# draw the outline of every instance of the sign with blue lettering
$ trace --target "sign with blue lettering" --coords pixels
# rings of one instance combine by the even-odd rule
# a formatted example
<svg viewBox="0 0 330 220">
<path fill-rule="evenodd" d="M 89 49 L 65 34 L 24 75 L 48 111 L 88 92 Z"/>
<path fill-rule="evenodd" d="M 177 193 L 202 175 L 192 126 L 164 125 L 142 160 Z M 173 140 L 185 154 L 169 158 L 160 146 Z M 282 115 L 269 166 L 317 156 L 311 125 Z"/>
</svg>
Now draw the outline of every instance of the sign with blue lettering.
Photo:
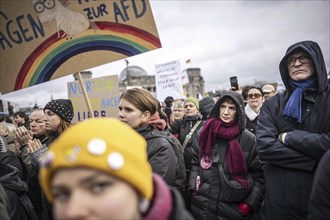
<svg viewBox="0 0 330 220">
<path fill-rule="evenodd" d="M 0 0 L 0 93 L 5 93 L 17 90 L 45 82 L 50 80 L 124 58 L 160 48 L 161 44 L 148 0 L 49 0 Z"/>
<path fill-rule="evenodd" d="M 67 89 L 69 98 L 72 102 L 74 109 L 74 117 L 72 121 L 73 123 L 90 118 L 92 113 L 94 117 L 118 117 L 118 108 L 120 99 L 119 92 L 119 81 L 117 75 L 111 75 L 113 76 L 108 76 L 96 78 L 86 79 L 83 80 L 87 95 L 88 95 L 90 103 L 93 109 L 93 113 L 89 112 L 85 100 L 82 89 L 80 85 L 79 81 L 76 81 L 67 83 Z"/>
</svg>

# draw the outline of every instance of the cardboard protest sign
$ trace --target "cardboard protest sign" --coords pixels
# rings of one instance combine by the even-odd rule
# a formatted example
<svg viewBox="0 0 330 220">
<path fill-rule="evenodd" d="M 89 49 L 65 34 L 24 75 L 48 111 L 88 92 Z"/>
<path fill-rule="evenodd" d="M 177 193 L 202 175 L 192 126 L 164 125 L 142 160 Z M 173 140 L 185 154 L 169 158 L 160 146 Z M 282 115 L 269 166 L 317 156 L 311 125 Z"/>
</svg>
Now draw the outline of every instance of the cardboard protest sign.
<svg viewBox="0 0 330 220">
<path fill-rule="evenodd" d="M 97 66 L 124 58 L 160 48 L 161 46 L 149 1 L 145 0 L 133 0 L 129 1 L 115 0 L 94 1 L 90 0 L 48 0 L 44 1 L 38 0 L 0 0 L 0 93 L 5 93 L 17 90 Z"/>
<path fill-rule="evenodd" d="M 167 96 L 171 96 L 175 99 L 180 98 L 183 96 L 183 90 L 181 76 L 181 71 L 179 59 L 175 61 L 155 65 L 155 74 L 156 90 L 157 98 L 160 102 L 164 101 Z"/>
<path fill-rule="evenodd" d="M 108 76 L 96 78 L 86 79 L 83 82 L 93 110 L 93 117 L 118 117 L 118 107 L 120 99 L 119 92 L 119 82 L 117 74 L 112 76 Z M 91 114 L 88 109 L 86 105 L 85 100 L 82 89 L 78 80 L 77 81 L 69 82 L 67 84 L 68 97 L 72 102 L 74 110 L 74 117 L 72 122 L 82 121 L 91 117 Z"/>
</svg>

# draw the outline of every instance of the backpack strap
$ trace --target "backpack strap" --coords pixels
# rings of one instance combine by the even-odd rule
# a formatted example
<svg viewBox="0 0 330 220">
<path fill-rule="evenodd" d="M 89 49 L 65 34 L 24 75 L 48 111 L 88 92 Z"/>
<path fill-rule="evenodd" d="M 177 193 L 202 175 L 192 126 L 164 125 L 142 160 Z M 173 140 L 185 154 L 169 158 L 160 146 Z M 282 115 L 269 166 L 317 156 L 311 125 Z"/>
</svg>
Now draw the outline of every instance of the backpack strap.
<svg viewBox="0 0 330 220">
<path fill-rule="evenodd" d="M 192 136 L 194 132 L 202 121 L 200 120 L 198 121 L 197 121 L 193 127 L 188 134 L 187 134 L 183 144 L 182 143 L 182 147 L 184 150 L 188 142 Z"/>
</svg>

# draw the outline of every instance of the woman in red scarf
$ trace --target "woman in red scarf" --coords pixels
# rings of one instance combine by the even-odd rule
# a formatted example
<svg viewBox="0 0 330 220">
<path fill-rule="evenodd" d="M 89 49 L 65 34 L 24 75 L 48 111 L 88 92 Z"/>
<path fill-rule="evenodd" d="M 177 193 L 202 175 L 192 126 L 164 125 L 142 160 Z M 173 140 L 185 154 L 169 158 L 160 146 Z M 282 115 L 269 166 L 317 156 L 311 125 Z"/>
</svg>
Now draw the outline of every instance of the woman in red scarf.
<svg viewBox="0 0 330 220">
<path fill-rule="evenodd" d="M 178 180 L 178 173 L 183 173 L 178 165 L 183 163 L 178 160 L 184 161 L 182 154 L 180 159 L 176 153 L 180 150 L 175 148 L 177 146 L 167 140 L 175 140 L 174 136 L 167 130 L 166 115 L 162 111 L 159 103 L 151 94 L 148 90 L 141 88 L 134 88 L 126 91 L 121 95 L 119 107 L 119 119 L 129 125 L 147 140 L 147 150 L 148 160 L 152 168 L 153 172 L 158 174 L 165 180 L 168 185 L 178 187 L 178 182 L 182 182 L 184 180 Z M 185 177 L 179 177 L 184 179 Z"/>
<path fill-rule="evenodd" d="M 229 91 L 222 94 L 213 108 L 208 119 L 201 130 L 199 136 L 194 141 L 199 143 L 199 148 L 195 147 L 192 151 L 192 167 L 189 185 L 190 189 L 194 192 L 192 200 L 192 213 L 196 219 L 253 219 L 262 203 L 264 195 L 264 185 L 262 163 L 257 156 L 256 147 L 256 137 L 250 132 L 245 130 L 246 120 L 244 112 L 244 105 L 242 96 L 238 93 Z"/>
</svg>

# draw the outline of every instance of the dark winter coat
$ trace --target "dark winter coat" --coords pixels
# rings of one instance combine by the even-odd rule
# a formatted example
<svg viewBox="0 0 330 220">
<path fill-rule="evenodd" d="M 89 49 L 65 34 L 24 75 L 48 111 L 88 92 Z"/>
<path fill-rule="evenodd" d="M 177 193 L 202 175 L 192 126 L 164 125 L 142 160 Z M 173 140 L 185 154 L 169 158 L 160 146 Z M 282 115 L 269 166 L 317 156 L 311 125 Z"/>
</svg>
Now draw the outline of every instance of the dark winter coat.
<svg viewBox="0 0 330 220">
<path fill-rule="evenodd" d="M 178 189 L 183 189 L 185 186 L 186 182 L 186 178 L 185 165 L 183 155 L 183 150 L 181 145 L 179 141 L 170 133 L 168 129 L 164 131 L 160 131 L 156 129 L 152 129 L 152 131 L 145 136 L 146 141 L 150 141 L 150 139 L 157 138 L 165 139 L 168 143 L 169 142 L 172 147 L 176 157 L 176 172 L 175 181 L 173 186 Z"/>
<path fill-rule="evenodd" d="M 43 155 L 45 155 L 48 150 L 48 148 L 53 141 L 58 137 L 58 133 L 53 133 L 48 138 L 43 135 L 37 137 L 41 142 L 43 144 L 41 148 L 32 153 L 27 153 L 27 146 L 21 146 L 22 157 L 24 161 L 24 165 L 27 167 L 28 173 L 28 184 L 29 190 L 28 195 L 34 207 L 36 213 L 39 218 L 44 220 L 51 219 L 53 217 L 51 204 L 47 200 L 42 191 L 39 182 L 39 164 L 41 159 Z"/>
<path fill-rule="evenodd" d="M 246 125 L 246 129 L 254 134 L 256 134 L 257 119 L 258 117 L 253 120 L 249 120 L 251 119 L 247 118 Z"/>
<path fill-rule="evenodd" d="M 32 205 L 29 199 L 26 194 L 28 190 L 26 183 L 19 178 L 19 170 L 15 167 L 11 165 L 7 165 L 3 163 L 0 163 L 0 182 L 5 190 L 7 196 L 10 203 L 10 218 L 13 220 L 36 220 L 37 218 Z"/>
<path fill-rule="evenodd" d="M 184 116 L 182 120 L 178 121 L 175 121 L 170 125 L 172 134 L 178 134 L 178 140 L 179 140 L 182 146 L 184 142 L 186 137 L 197 122 L 202 120 L 202 115 L 198 114 L 194 116 Z M 203 126 L 204 122 L 201 122 L 198 126 L 197 128 L 188 142 L 184 149 L 184 157 L 186 170 L 188 174 L 187 178 L 188 176 L 189 178 L 189 173 L 191 169 L 191 148 L 193 143 L 193 139 L 197 136 L 199 129 Z"/>
<path fill-rule="evenodd" d="M 0 162 L 5 163 L 3 164 L 11 165 L 18 169 L 19 173 L 18 174 L 21 179 L 23 179 L 23 173 L 22 175 L 23 170 L 20 162 L 17 156 L 13 152 L 8 150 L 9 151 L 4 152 L 0 152 Z"/>
<path fill-rule="evenodd" d="M 150 164 L 153 172 L 158 174 L 165 180 L 168 185 L 173 186 L 175 185 L 176 174 L 177 162 L 177 158 L 174 151 L 172 146 L 169 141 L 164 138 L 158 136 L 154 138 L 155 132 L 160 133 L 160 131 L 158 131 L 150 125 L 146 125 L 135 129 L 138 132 L 146 139 L 147 143 L 147 151 L 148 161 Z"/>
<path fill-rule="evenodd" d="M 199 147 L 194 147 L 192 155 L 192 168 L 190 177 L 189 188 L 195 192 L 192 198 L 192 205 L 191 209 L 193 214 L 196 219 L 217 219 L 222 220 L 229 219 L 233 220 L 238 219 L 250 219 L 253 213 L 254 215 L 261 205 L 263 200 L 264 190 L 263 170 L 262 168 L 263 164 L 258 158 L 256 150 L 256 139 L 254 135 L 245 129 L 245 122 L 244 105 L 242 97 L 238 93 L 232 92 L 227 93 L 223 93 L 215 105 L 210 114 L 210 118 L 219 118 L 219 109 L 224 99 L 228 96 L 235 100 L 237 112 L 237 118 L 241 132 L 237 138 L 243 152 L 245 159 L 248 173 L 254 181 L 250 192 L 242 202 L 248 203 L 253 209 L 253 211 L 250 216 L 245 217 L 238 211 L 237 202 L 227 202 L 223 196 L 223 189 L 220 182 L 219 162 L 220 163 L 225 160 L 225 152 L 228 146 L 228 141 L 216 138 L 211 150 L 212 166 L 208 169 L 201 169 L 200 162 Z M 223 165 L 227 179 L 230 179 L 229 170 L 225 162 L 224 161 Z M 196 192 L 196 180 L 197 176 L 200 176 L 200 187 Z M 198 142 L 197 138 L 193 141 Z"/>
<path fill-rule="evenodd" d="M 309 205 L 308 214 L 308 220 L 325 220 L 329 219 L 330 215 L 330 159 L 330 149 L 324 155 L 321 160 L 318 166 L 314 179 Z"/>
<path fill-rule="evenodd" d="M 287 90 L 274 96 L 263 103 L 258 119 L 257 128 L 257 150 L 260 158 L 267 163 L 265 170 L 266 193 L 264 207 L 264 214 L 267 220 L 290 219 L 307 219 L 307 208 L 310 195 L 314 175 L 317 164 L 326 150 L 330 148 L 330 89 L 327 82 L 327 73 L 323 57 L 320 48 L 316 43 L 309 41 L 296 43 L 288 49 L 285 56 L 280 63 L 280 71 L 283 82 Z M 310 55 L 314 64 L 314 74 L 316 75 L 318 84 L 316 88 L 307 89 L 303 92 L 302 105 L 302 123 L 298 124 L 295 120 L 288 119 L 283 116 L 284 109 L 294 89 L 289 84 L 289 78 L 286 60 L 296 48 L 300 48 Z M 286 141 L 286 146 L 278 141 L 278 135 L 284 132 L 291 132 Z"/>
<path fill-rule="evenodd" d="M 10 213 L 9 200 L 5 191 L 0 182 L 0 219 L 3 220 L 10 220 Z"/>
</svg>

